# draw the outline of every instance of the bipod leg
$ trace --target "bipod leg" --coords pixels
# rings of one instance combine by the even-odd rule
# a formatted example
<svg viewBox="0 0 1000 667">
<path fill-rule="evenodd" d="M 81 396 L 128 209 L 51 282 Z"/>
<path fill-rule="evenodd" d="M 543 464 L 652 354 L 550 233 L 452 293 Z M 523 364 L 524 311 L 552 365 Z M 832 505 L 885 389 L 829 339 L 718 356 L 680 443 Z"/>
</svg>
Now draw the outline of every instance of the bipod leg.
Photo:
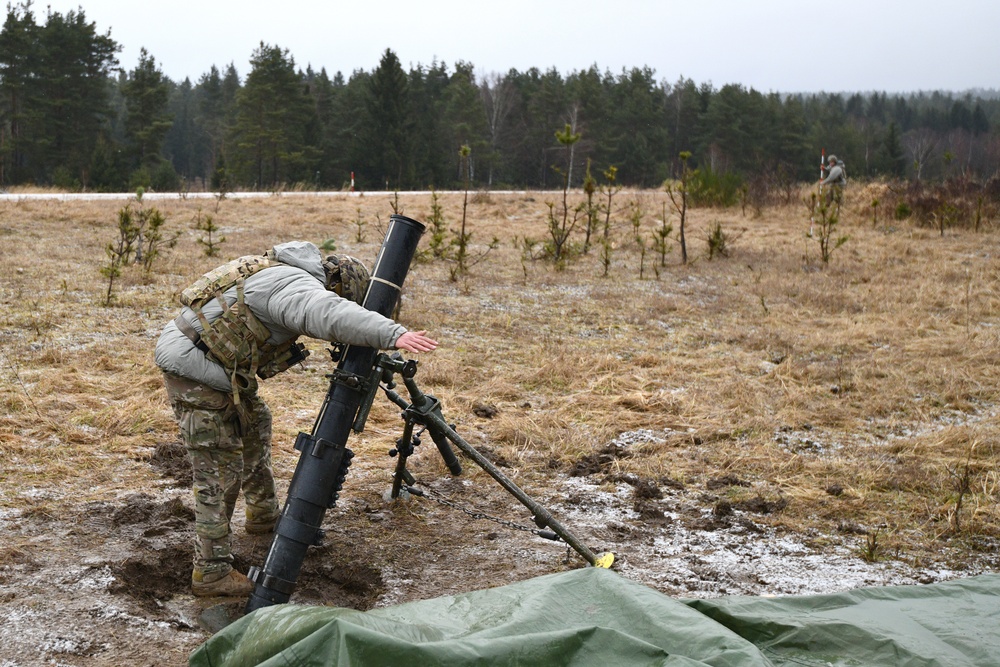
<svg viewBox="0 0 1000 667">
<path fill-rule="evenodd" d="M 534 500 L 458 434 L 443 418 L 438 400 L 422 394 L 412 377 L 404 380 L 413 403 L 409 404 L 395 391 L 386 388 L 386 396 L 404 410 L 408 422 L 416 421 L 428 429 L 450 468 L 452 460 L 460 473 L 460 467 L 449 447 L 449 441 L 455 445 L 520 502 L 532 512 L 535 524 L 541 529 L 548 528 L 578 553 L 592 566 L 610 568 L 614 560 L 614 553 L 595 554 L 581 542 L 543 507 Z"/>
<path fill-rule="evenodd" d="M 403 483 L 410 485 L 414 483 L 414 479 L 406 468 L 407 459 L 413 452 L 415 446 L 419 444 L 419 437 L 413 436 L 414 421 L 407 419 L 405 423 L 403 435 L 396 441 L 396 448 L 389 451 L 389 455 L 397 457 L 390 497 L 394 499 L 399 497 Z"/>
<path fill-rule="evenodd" d="M 470 444 L 462 438 L 448 425 L 442 421 L 428 426 L 432 431 L 436 427 L 454 444 L 527 508 L 532 512 L 535 524 L 540 528 L 548 528 L 572 548 L 592 566 L 608 568 L 613 563 L 614 555 L 610 552 L 597 555 L 581 542 L 543 507 L 528 495 Z"/>
</svg>

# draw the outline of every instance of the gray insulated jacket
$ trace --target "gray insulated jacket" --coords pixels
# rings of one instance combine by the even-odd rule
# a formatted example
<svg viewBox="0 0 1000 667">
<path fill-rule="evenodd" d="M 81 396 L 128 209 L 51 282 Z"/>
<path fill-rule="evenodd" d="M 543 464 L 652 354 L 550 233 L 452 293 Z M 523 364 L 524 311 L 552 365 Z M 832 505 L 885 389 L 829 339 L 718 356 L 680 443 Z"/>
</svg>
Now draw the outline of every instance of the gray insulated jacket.
<svg viewBox="0 0 1000 667">
<path fill-rule="evenodd" d="M 244 284 L 245 303 L 270 333 L 269 343 L 276 345 L 301 335 L 323 340 L 382 349 L 390 349 L 406 328 L 383 316 L 325 289 L 325 273 L 322 265 L 323 257 L 318 247 L 311 243 L 295 241 L 275 246 L 276 259 L 282 264 L 265 269 L 247 278 Z M 171 322 L 164 327 L 155 349 L 155 362 L 163 371 L 191 379 L 227 393 L 232 391 L 231 379 L 224 368 L 210 359 Z M 223 310 L 214 298 L 203 306 L 202 311 L 209 321 L 216 319 Z M 199 334 L 203 328 L 191 308 L 184 307 L 181 313 Z M 229 304 L 236 303 L 237 291 L 235 287 L 226 292 L 224 296 Z"/>
<path fill-rule="evenodd" d="M 844 163 L 840 161 L 831 168 L 827 177 L 822 182 L 823 185 L 831 184 L 844 186 L 847 183 L 846 170 Z"/>
</svg>

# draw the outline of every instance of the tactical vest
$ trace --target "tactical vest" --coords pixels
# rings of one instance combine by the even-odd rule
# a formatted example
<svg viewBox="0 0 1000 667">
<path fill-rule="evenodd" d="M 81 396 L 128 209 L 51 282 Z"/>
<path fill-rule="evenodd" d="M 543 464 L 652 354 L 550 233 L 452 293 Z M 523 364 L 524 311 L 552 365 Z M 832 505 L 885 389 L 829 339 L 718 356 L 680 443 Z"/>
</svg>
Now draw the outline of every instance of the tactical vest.
<svg viewBox="0 0 1000 667">
<path fill-rule="evenodd" d="M 175 319 L 178 328 L 202 350 L 227 370 L 231 377 L 234 402 L 239 406 L 241 393 L 253 393 L 256 389 L 256 376 L 266 379 L 305 359 L 309 352 L 293 338 L 277 346 L 266 343 L 271 334 L 246 305 L 244 298 L 244 280 L 265 269 L 282 264 L 274 259 L 273 250 L 263 255 L 240 257 L 205 274 L 180 294 L 180 302 L 194 312 L 202 326 L 202 332 L 198 334 L 182 314 Z M 221 316 L 210 322 L 204 314 L 202 308 L 214 298 L 222 308 Z M 236 302 L 230 305 L 223 295 L 235 286 L 237 294 Z"/>
</svg>

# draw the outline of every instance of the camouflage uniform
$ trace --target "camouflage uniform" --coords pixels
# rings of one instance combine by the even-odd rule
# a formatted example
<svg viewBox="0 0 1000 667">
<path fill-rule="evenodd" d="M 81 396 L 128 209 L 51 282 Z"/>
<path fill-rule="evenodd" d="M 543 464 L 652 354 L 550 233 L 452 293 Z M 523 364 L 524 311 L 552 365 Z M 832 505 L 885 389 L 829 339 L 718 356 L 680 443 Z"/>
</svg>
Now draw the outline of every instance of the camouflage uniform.
<svg viewBox="0 0 1000 667">
<path fill-rule="evenodd" d="M 829 168 L 829 172 L 826 178 L 821 182 L 823 186 L 827 186 L 825 201 L 828 207 L 835 203 L 839 212 L 843 197 L 843 193 L 847 183 L 846 168 L 844 162 L 839 160 L 835 155 L 831 155 L 828 160 Z"/>
<path fill-rule="evenodd" d="M 232 568 L 230 524 L 241 487 L 246 501 L 247 525 L 272 523 L 278 515 L 271 461 L 271 413 L 265 402 L 254 394 L 241 397 L 248 423 L 246 429 L 242 426 L 231 396 L 189 379 L 166 373 L 164 379 L 168 396 L 179 426 L 182 441 L 189 452 L 192 464 L 196 528 L 193 581 L 209 583 L 227 575 Z"/>
</svg>

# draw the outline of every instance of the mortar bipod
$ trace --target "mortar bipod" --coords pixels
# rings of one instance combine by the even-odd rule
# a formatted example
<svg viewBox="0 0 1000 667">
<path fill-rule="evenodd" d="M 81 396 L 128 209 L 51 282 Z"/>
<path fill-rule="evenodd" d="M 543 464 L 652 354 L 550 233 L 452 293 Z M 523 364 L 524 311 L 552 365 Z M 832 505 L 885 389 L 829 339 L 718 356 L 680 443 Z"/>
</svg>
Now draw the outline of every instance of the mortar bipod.
<svg viewBox="0 0 1000 667">
<path fill-rule="evenodd" d="M 594 567 L 610 568 L 614 561 L 614 554 L 610 552 L 595 554 L 582 543 L 544 508 L 529 496 L 470 444 L 458 435 L 453 426 L 447 424 L 442 415 L 440 403 L 435 397 L 424 394 L 417 385 L 414 379 L 416 369 L 415 362 L 406 362 L 408 373 L 400 373 L 410 398 L 409 402 L 394 390 L 395 385 L 390 377 L 382 376 L 382 387 L 387 397 L 403 410 L 402 416 L 405 422 L 403 435 L 397 442 L 397 448 L 392 450 L 397 458 L 392 490 L 392 498 L 398 497 L 402 484 L 413 485 L 413 477 L 406 469 L 406 460 L 413 451 L 413 447 L 419 444 L 419 436 L 413 436 L 413 426 L 419 424 L 428 431 L 453 475 L 461 474 L 461 467 L 448 442 L 456 446 L 531 512 L 535 523 L 541 529 L 550 529 Z M 388 363 L 379 362 L 382 368 L 391 371 L 401 366 L 401 356 L 396 352 L 392 358 L 386 357 Z"/>
</svg>

